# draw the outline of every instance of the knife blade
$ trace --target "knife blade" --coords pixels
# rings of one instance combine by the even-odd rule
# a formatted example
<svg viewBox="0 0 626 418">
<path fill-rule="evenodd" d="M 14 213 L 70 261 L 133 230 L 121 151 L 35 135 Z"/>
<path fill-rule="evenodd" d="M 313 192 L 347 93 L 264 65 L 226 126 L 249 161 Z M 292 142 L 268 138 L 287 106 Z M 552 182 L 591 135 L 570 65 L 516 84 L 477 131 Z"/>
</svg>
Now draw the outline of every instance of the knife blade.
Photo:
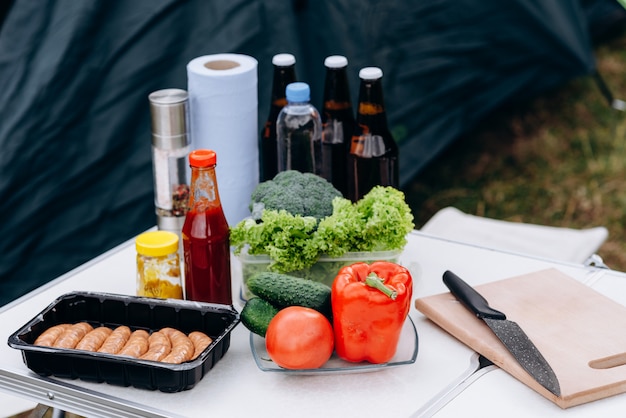
<svg viewBox="0 0 626 418">
<path fill-rule="evenodd" d="M 560 396 L 560 386 L 556 374 L 531 340 L 518 324 L 507 319 L 505 314 L 490 307 L 488 301 L 467 283 L 451 271 L 446 271 L 443 275 L 443 281 L 450 291 L 460 302 L 480 319 L 484 321 L 511 353 L 522 367 L 541 385 L 556 396 Z"/>
</svg>

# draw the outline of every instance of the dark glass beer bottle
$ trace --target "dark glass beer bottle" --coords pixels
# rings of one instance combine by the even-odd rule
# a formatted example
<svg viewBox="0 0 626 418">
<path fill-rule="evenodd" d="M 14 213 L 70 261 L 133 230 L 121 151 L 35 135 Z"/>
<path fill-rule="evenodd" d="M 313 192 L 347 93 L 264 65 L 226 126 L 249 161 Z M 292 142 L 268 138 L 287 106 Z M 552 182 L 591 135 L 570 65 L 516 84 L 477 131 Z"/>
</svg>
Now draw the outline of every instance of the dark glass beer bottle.
<svg viewBox="0 0 626 418">
<path fill-rule="evenodd" d="M 344 56 L 334 55 L 326 58 L 324 63 L 326 70 L 322 113 L 321 117 L 323 126 L 322 139 L 321 176 L 330 181 L 345 197 L 347 194 L 347 180 L 346 161 L 350 142 L 354 129 L 355 122 L 347 74 L 348 59 Z"/>
<path fill-rule="evenodd" d="M 348 156 L 348 198 L 353 201 L 357 201 L 376 185 L 398 187 L 399 179 L 398 154 L 398 147 L 388 128 L 383 96 L 382 81 L 383 71 L 378 67 L 367 67 L 360 70 L 359 74 L 360 82 L 358 106 L 355 129 L 351 139 L 350 150 Z"/>
<path fill-rule="evenodd" d="M 269 115 L 261 132 L 260 139 L 260 154 L 261 158 L 260 167 L 260 177 L 261 181 L 271 180 L 277 174 L 278 170 L 276 132 L 276 123 L 278 115 L 283 107 L 287 104 L 285 93 L 287 85 L 296 81 L 295 63 L 296 63 L 295 57 L 291 54 L 282 53 L 274 56 L 272 60 L 274 68 L 270 108 Z"/>
</svg>

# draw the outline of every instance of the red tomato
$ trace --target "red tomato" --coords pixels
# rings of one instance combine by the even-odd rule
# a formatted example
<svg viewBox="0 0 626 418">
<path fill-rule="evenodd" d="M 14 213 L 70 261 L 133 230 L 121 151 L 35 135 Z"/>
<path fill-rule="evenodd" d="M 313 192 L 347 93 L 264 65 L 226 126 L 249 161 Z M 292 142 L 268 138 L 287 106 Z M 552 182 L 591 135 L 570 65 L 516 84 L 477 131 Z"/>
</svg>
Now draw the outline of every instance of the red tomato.
<svg viewBox="0 0 626 418">
<path fill-rule="evenodd" d="M 319 368 L 331 357 L 334 347 L 334 335 L 332 327 L 327 318 L 317 311 L 309 308 L 297 306 L 290 306 L 279 311 L 269 323 L 265 338 L 266 349 L 271 359 L 280 366 L 287 369 L 300 369 Z"/>
</svg>

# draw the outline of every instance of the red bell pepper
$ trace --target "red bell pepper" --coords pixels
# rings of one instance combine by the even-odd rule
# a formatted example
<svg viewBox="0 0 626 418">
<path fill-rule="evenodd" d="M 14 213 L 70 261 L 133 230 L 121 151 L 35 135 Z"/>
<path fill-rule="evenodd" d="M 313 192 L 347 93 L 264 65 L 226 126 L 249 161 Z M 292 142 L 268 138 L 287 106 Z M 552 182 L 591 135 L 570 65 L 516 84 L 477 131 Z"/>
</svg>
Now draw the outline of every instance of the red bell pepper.
<svg viewBox="0 0 626 418">
<path fill-rule="evenodd" d="M 412 278 L 410 272 L 404 267 L 392 262 L 377 261 L 371 264 L 360 262 L 341 268 L 333 282 L 331 296 L 336 353 L 340 358 L 352 362 L 366 361 L 376 364 L 388 362 L 395 354 L 403 325 L 409 312 L 412 294 Z"/>
</svg>

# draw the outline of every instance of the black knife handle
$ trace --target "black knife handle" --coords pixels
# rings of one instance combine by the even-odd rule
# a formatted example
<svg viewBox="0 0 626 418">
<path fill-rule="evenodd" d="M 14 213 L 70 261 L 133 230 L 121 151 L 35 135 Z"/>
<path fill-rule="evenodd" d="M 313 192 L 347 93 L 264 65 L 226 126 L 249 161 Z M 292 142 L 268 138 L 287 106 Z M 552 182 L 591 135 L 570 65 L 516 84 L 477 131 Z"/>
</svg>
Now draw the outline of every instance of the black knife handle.
<svg viewBox="0 0 626 418">
<path fill-rule="evenodd" d="M 454 296 L 467 308 L 473 312 L 478 318 L 506 319 L 505 314 L 490 307 L 486 299 L 459 277 L 450 271 L 446 271 L 443 275 L 443 280 L 446 285 Z"/>
</svg>

